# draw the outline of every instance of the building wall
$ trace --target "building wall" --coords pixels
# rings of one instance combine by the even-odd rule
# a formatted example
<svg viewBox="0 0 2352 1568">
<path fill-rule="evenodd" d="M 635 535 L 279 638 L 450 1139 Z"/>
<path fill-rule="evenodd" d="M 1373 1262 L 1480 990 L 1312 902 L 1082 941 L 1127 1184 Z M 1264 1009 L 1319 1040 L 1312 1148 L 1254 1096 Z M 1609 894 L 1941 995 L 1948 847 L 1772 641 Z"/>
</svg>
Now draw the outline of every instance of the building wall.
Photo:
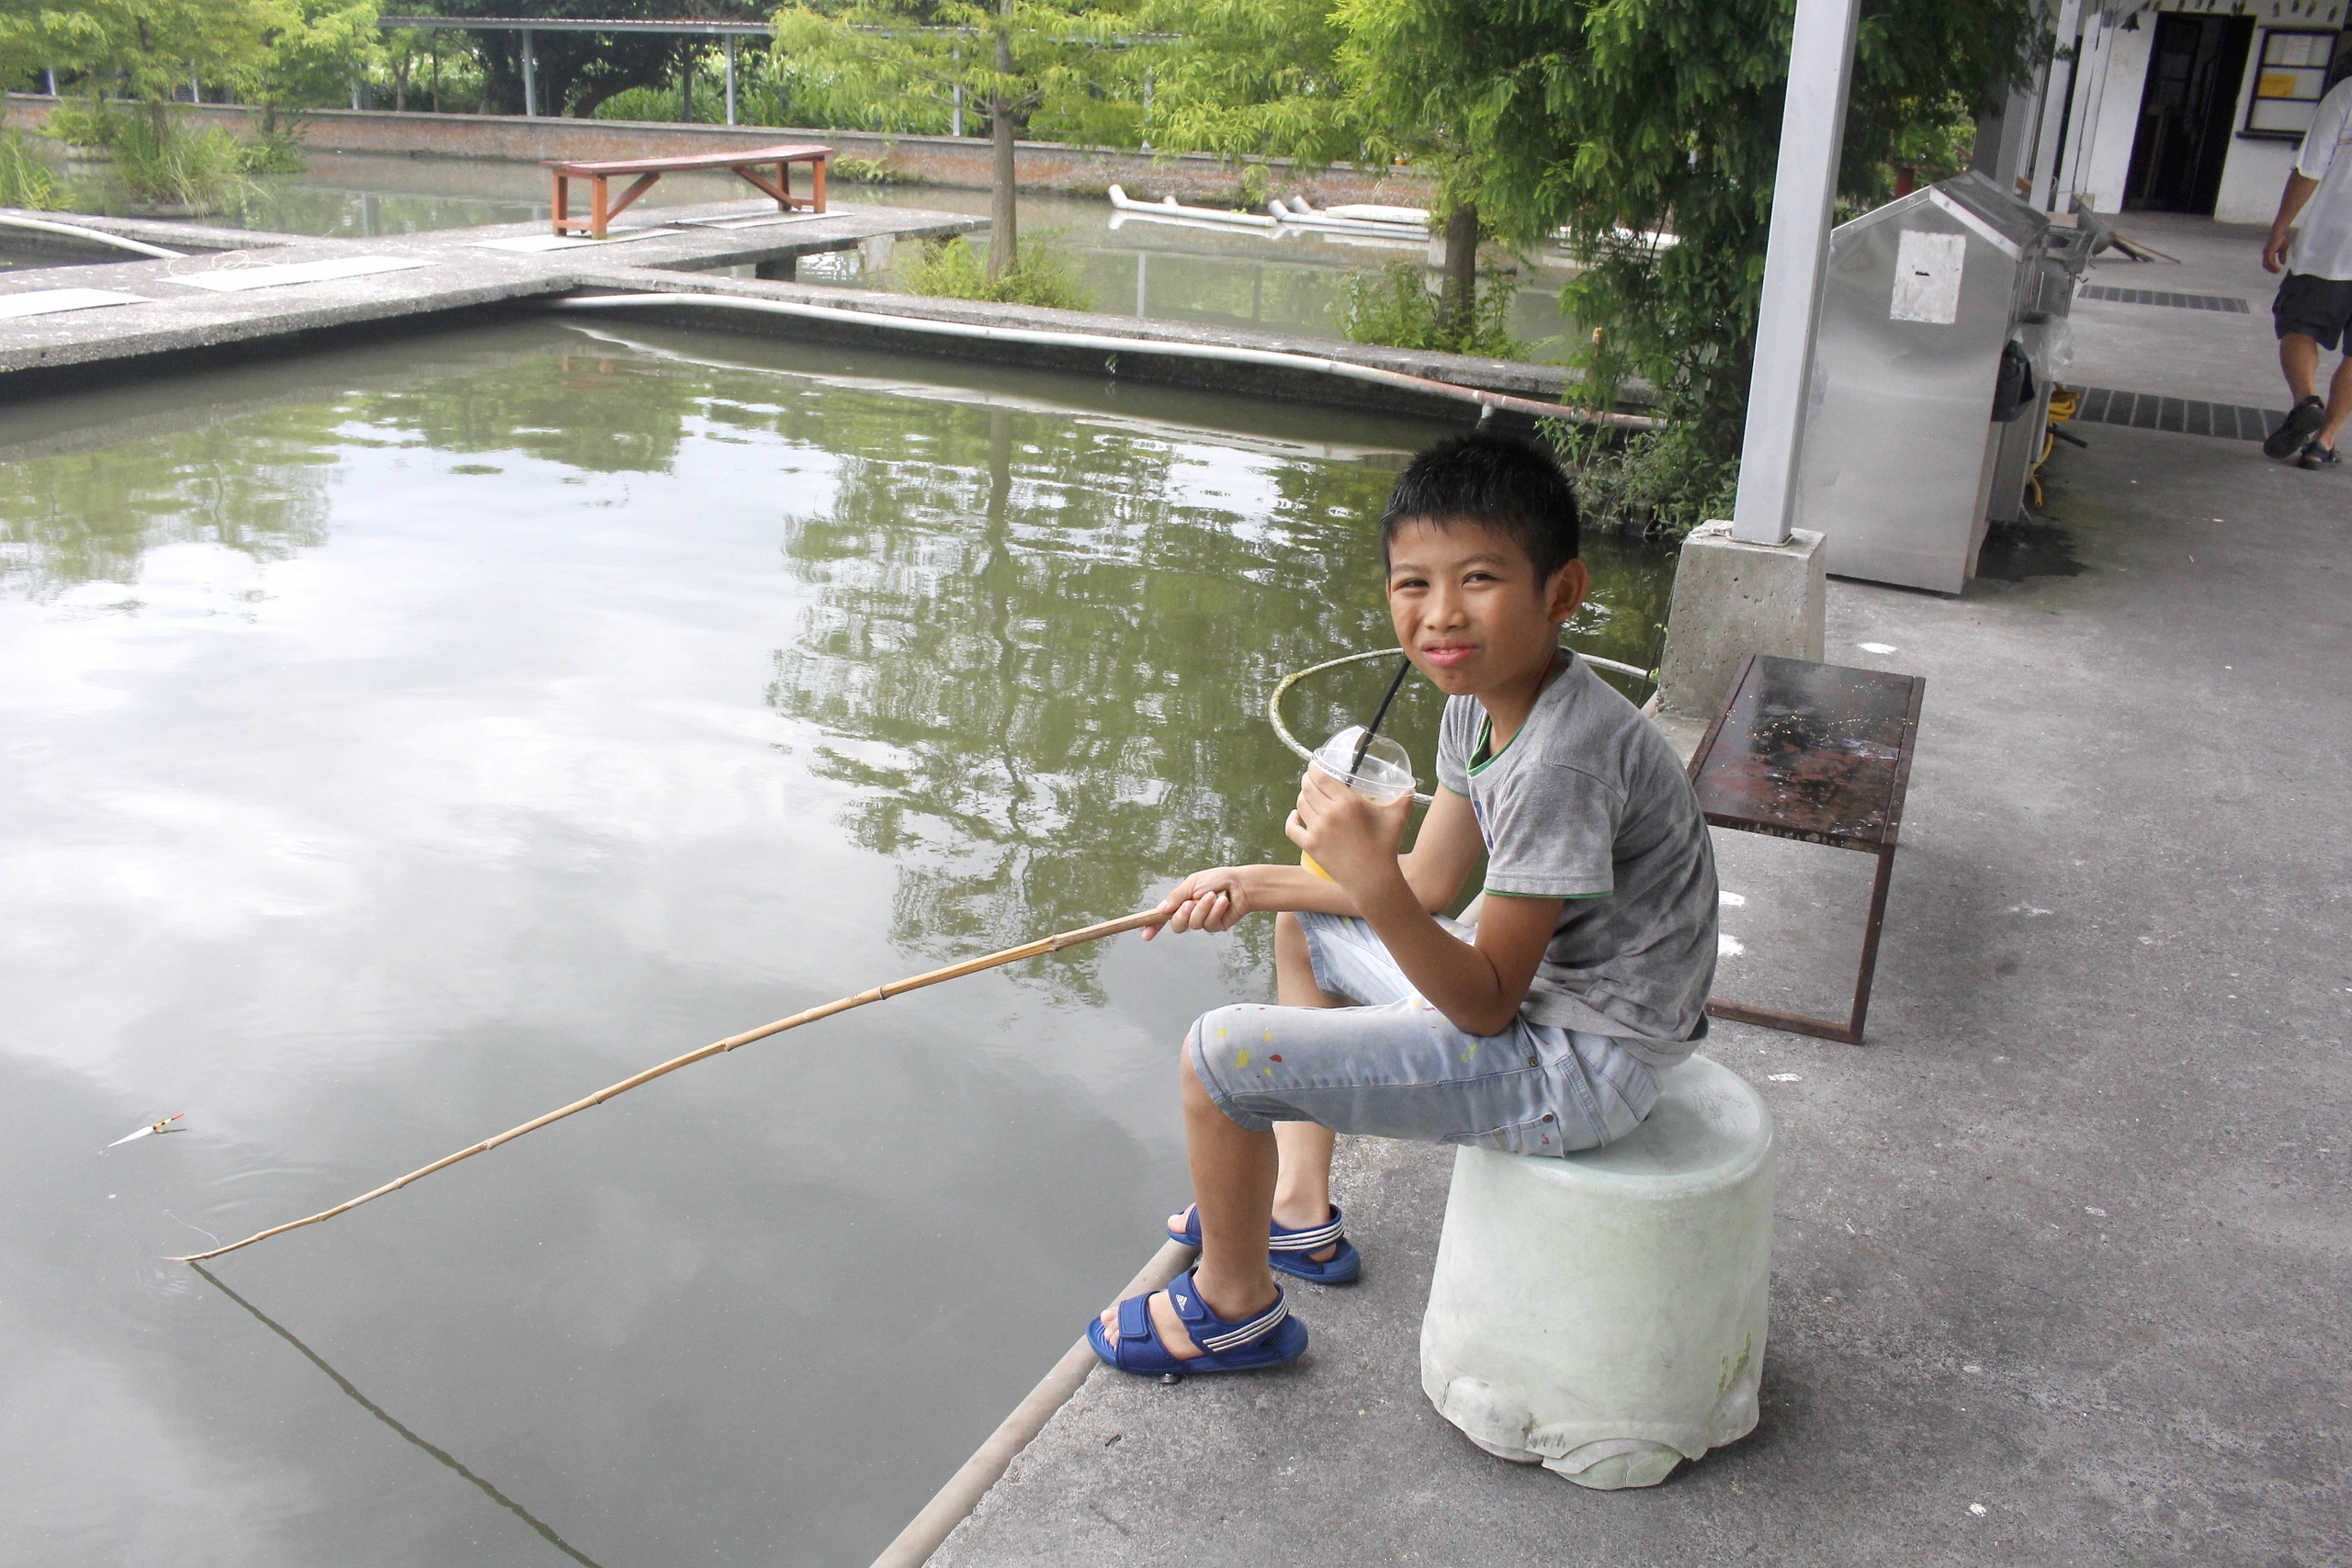
<svg viewBox="0 0 2352 1568">
<path fill-rule="evenodd" d="M 2097 210 L 2111 214 L 2121 209 L 2154 32 L 2153 16 L 2148 16 L 2137 29 L 2114 31 L 2100 97 L 2075 187 Z"/>
<path fill-rule="evenodd" d="M 2255 39 L 2234 98 L 2232 140 L 2213 216 L 2222 222 L 2267 223 L 2296 152 L 2292 143 L 2234 134 L 2234 128 L 2243 125 L 2259 66 L 2262 28 L 2272 27 L 2309 28 L 2342 26 L 2346 13 L 2343 0 L 2170 0 L 2139 12 L 2141 25 L 2133 30 L 2116 30 L 2094 121 L 2086 130 L 2087 145 L 2074 186 L 2101 212 L 2120 211 L 2151 57 L 2157 11 L 2249 16 L 2256 27 Z M 2112 7 L 2119 19 L 2132 9 L 2127 2 Z"/>
</svg>

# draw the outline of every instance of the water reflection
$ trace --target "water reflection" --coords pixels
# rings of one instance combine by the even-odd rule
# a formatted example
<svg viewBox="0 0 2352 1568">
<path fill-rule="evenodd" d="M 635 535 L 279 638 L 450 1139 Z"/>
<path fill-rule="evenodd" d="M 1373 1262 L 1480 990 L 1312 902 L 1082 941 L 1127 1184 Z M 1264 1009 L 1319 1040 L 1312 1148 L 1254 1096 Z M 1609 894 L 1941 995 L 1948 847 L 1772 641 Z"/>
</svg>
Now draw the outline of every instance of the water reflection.
<svg viewBox="0 0 2352 1568">
<path fill-rule="evenodd" d="M 322 405 L 297 405 L 264 412 L 236 423 L 182 431 L 160 437 L 133 463 L 109 446 L 60 452 L 13 464 L 0 493 L 0 584 L 48 597 L 67 587 L 96 581 L 135 584 L 142 555 L 167 543 L 201 543 L 220 546 L 260 563 L 281 559 L 325 541 L 336 412 Z"/>
<path fill-rule="evenodd" d="M 1368 519 L 1426 423 L 599 321 L 597 333 L 539 321 L 68 399 L 21 411 L 0 457 L 8 592 L 0 595 L 0 1119 L 1 1469 L 44 1506 L 0 1512 L 0 1561 L 146 1562 L 187 1540 L 228 1540 L 250 1565 L 554 1560 L 538 1521 L 597 1561 L 842 1562 L 872 1555 L 1001 1418 L 1148 1250 L 1185 1180 L 1167 1064 L 1185 1019 L 1267 978 L 1247 942 L 1125 942 L 897 999 L 700 1067 L 344 1218 L 238 1254 L 213 1271 L 314 1354 L 307 1367 L 161 1254 L 312 1212 L 679 1051 L 915 967 L 1127 909 L 1203 861 L 1286 852 L 1278 825 L 1297 770 L 1261 716 L 1278 673 L 1385 637 Z M 1592 647 L 1645 660 L 1664 567 L 1600 544 Z M 1365 667 L 1300 694 L 1290 714 L 1306 732 L 1370 700 L 1383 671 Z M 184 1109 L 192 1133 L 93 1156 L 125 1128 Z M 1420 693 L 1398 724 L 1426 767 L 1435 705 Z"/>
</svg>

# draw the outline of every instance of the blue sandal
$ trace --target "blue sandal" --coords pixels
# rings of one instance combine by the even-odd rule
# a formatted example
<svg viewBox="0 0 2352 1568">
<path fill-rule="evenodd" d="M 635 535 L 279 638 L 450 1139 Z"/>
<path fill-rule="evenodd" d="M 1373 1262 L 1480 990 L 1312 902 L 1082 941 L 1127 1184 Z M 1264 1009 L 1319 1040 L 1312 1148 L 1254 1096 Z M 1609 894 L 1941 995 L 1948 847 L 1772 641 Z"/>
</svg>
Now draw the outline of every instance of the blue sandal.
<svg viewBox="0 0 2352 1568">
<path fill-rule="evenodd" d="M 1188 1335 L 1204 1354 L 1193 1359 L 1179 1359 L 1160 1343 L 1148 1307 L 1150 1292 L 1123 1300 L 1118 1306 L 1119 1340 L 1111 1345 L 1099 1317 L 1088 1321 L 1087 1337 L 1101 1360 L 1118 1370 L 1141 1375 L 1180 1377 L 1187 1374 L 1259 1370 L 1283 1365 L 1296 1359 L 1306 1348 L 1308 1335 L 1306 1325 L 1288 1315 L 1287 1302 L 1279 1291 L 1274 1303 L 1243 1323 L 1232 1323 L 1218 1317 L 1200 1296 L 1189 1269 L 1173 1279 L 1166 1290 Z"/>
<path fill-rule="evenodd" d="M 1271 1227 L 1269 1263 L 1275 1269 L 1315 1283 L 1339 1286 L 1357 1281 L 1362 1272 L 1362 1254 L 1344 1237 L 1341 1211 L 1334 1204 L 1324 1225 L 1291 1230 L 1273 1223 Z M 1197 1248 L 1203 1243 L 1196 1204 L 1188 1210 L 1188 1220 L 1182 1230 L 1170 1226 L 1166 1233 L 1170 1239 Z M 1307 1255 L 1337 1243 L 1337 1250 L 1329 1259 L 1317 1262 Z"/>
</svg>

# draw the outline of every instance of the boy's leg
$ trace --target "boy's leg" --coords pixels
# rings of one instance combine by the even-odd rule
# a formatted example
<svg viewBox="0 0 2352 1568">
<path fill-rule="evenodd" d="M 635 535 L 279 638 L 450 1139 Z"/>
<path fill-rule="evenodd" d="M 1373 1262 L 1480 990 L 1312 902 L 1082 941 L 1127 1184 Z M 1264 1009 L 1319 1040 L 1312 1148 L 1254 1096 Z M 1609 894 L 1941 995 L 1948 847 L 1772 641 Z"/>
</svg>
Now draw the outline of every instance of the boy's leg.
<svg viewBox="0 0 2352 1568">
<path fill-rule="evenodd" d="M 1272 1304 L 1277 1294 L 1267 1256 L 1278 1153 L 1274 1134 L 1243 1128 L 1227 1117 L 1202 1086 L 1193 1066 L 1189 1043 L 1181 1055 L 1180 1078 L 1190 1164 L 1204 1240 L 1193 1280 L 1202 1298 L 1216 1315 L 1229 1323 L 1244 1322 Z M 1181 1360 L 1200 1355 L 1163 1290 L 1150 1296 L 1149 1309 L 1159 1343 Z M 1117 1344 L 1117 1307 L 1101 1314 L 1110 1343 Z"/>
<path fill-rule="evenodd" d="M 1311 1122 L 1277 1122 L 1274 1135 L 1281 1154 L 1272 1218 L 1290 1230 L 1323 1225 L 1330 1213 L 1330 1169 L 1336 1139 L 1333 1131 Z M 1289 1007 L 1338 1008 L 1347 1004 L 1323 992 L 1316 982 L 1305 934 L 1295 917 L 1286 912 L 1277 916 L 1276 944 L 1278 1002 Z M 1309 1257 L 1317 1262 L 1328 1261 L 1338 1251 L 1337 1244 Z"/>
<path fill-rule="evenodd" d="M 1279 1153 L 1279 1172 L 1274 1192 L 1272 1218 L 1288 1229 L 1304 1229 L 1325 1224 L 1330 1213 L 1330 1170 L 1336 1137 L 1330 1130 L 1310 1122 L 1283 1122 L 1275 1125 L 1274 1136 Z M 1285 912 L 1276 916 L 1278 1002 L 1285 1007 L 1340 1008 L 1349 1004 L 1322 991 L 1316 981 L 1305 935 L 1295 915 Z M 1315 1262 L 1328 1262 L 1339 1250 L 1336 1243 L 1308 1257 Z M 1182 1230 L 1189 1216 L 1182 1213 L 1170 1216 L 1170 1228 Z"/>
</svg>

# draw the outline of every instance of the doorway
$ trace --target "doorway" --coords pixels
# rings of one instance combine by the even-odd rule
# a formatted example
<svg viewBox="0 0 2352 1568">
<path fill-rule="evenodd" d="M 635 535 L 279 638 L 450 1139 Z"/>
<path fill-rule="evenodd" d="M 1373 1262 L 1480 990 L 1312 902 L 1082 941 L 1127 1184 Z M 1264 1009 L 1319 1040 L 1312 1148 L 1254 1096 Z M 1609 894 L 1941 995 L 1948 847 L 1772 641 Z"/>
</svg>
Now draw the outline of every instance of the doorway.
<svg viewBox="0 0 2352 1568">
<path fill-rule="evenodd" d="M 2161 13 L 2158 17 L 2123 203 L 2124 209 L 2210 215 L 2213 212 L 2233 132 L 2236 101 L 2256 24 L 2251 17 Z"/>
</svg>

